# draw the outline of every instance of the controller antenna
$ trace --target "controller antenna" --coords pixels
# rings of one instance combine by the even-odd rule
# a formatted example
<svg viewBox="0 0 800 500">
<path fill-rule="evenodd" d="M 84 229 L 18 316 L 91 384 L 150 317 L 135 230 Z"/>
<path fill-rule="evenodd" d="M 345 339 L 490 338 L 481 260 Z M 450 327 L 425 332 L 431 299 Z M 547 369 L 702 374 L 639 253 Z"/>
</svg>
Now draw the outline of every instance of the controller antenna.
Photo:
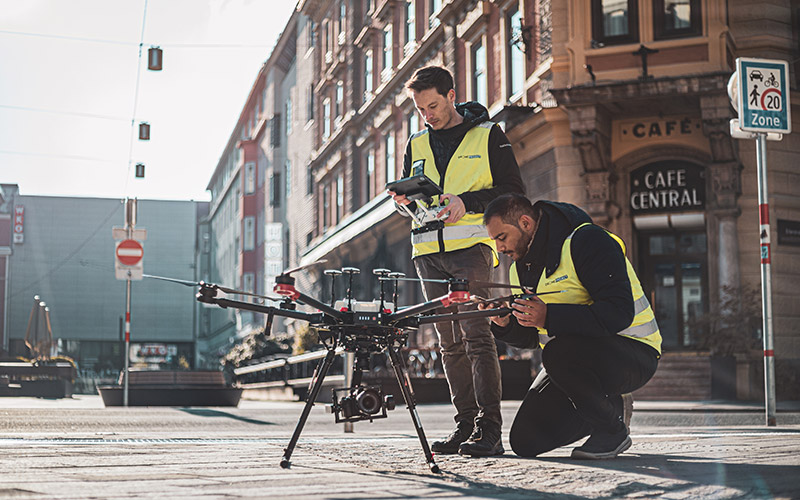
<svg viewBox="0 0 800 500">
<path fill-rule="evenodd" d="M 346 291 L 346 298 L 348 302 L 348 309 L 352 312 L 352 291 L 353 275 L 360 273 L 360 269 L 352 267 L 343 267 L 341 272 L 348 275 L 349 280 L 348 283 L 348 287 Z"/>
<path fill-rule="evenodd" d="M 342 271 L 334 269 L 329 269 L 324 271 L 324 274 L 331 277 L 331 302 L 330 304 L 332 308 L 335 303 L 335 281 L 336 277 L 342 275 Z"/>
<path fill-rule="evenodd" d="M 393 272 L 388 275 L 388 277 L 394 280 L 393 287 L 393 296 L 394 312 L 396 312 L 398 307 L 398 293 L 399 279 L 405 277 L 405 274 L 401 272 Z"/>
</svg>

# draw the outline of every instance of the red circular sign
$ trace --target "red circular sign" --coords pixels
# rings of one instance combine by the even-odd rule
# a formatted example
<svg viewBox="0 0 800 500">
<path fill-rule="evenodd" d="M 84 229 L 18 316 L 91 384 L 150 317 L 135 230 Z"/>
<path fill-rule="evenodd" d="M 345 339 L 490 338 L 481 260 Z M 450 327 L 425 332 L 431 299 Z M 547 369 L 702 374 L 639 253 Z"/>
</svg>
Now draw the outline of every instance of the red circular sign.
<svg viewBox="0 0 800 500">
<path fill-rule="evenodd" d="M 117 247 L 116 252 L 116 256 L 120 263 L 127 266 L 135 266 L 140 262 L 143 256 L 143 246 L 137 241 L 132 239 L 128 239 L 120 242 Z"/>
</svg>

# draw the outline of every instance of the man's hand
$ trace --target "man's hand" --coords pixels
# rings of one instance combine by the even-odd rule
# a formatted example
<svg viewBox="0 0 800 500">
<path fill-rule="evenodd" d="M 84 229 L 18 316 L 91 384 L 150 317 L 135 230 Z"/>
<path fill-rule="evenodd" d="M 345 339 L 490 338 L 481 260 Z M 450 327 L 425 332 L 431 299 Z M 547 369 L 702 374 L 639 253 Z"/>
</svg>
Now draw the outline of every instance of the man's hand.
<svg viewBox="0 0 800 500">
<path fill-rule="evenodd" d="M 387 191 L 387 193 L 391 196 L 395 203 L 399 204 L 400 205 L 407 205 L 411 203 L 412 201 L 407 199 L 406 195 L 399 195 L 392 191 Z"/>
<path fill-rule="evenodd" d="M 440 204 L 448 200 L 448 204 L 439 213 L 437 217 L 447 223 L 453 223 L 457 222 L 465 215 L 466 211 L 465 205 L 459 196 L 447 193 L 440 196 Z"/>
<path fill-rule="evenodd" d="M 492 322 L 501 327 L 506 327 L 510 322 L 510 316 L 511 315 L 507 314 L 503 316 L 490 316 L 489 318 Z M 496 303 L 488 302 L 479 302 L 478 305 L 478 309 L 481 310 L 493 309 L 497 307 Z"/>
<path fill-rule="evenodd" d="M 529 327 L 544 328 L 547 310 L 546 305 L 539 297 L 535 296 L 529 299 L 525 299 L 519 298 L 511 305 L 514 310 L 513 314 L 517 319 L 518 323 L 522 326 Z"/>
</svg>

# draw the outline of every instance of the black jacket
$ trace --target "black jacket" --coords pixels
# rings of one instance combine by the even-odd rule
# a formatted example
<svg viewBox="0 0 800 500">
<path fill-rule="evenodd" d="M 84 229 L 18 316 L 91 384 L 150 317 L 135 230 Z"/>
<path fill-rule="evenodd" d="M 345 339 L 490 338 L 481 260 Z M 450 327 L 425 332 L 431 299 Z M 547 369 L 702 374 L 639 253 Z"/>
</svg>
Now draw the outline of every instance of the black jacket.
<svg viewBox="0 0 800 500">
<path fill-rule="evenodd" d="M 634 315 L 634 305 L 625 257 L 619 244 L 601 227 L 590 224 L 577 231 L 571 241 L 571 252 L 578 277 L 593 300 L 592 305 L 566 304 L 548 304 L 545 323 L 548 334 L 555 337 L 562 335 L 611 336 L 626 328 L 632 323 Z M 539 200 L 535 205 L 542 208 L 542 216 L 528 253 L 516 263 L 520 284 L 535 288 L 543 271 L 549 276 L 554 273 L 560 263 L 561 251 L 566 237 L 578 226 L 592 219 L 582 210 L 572 204 Z M 497 338 L 515 347 L 534 348 L 538 346 L 537 328 L 520 326 L 513 315 L 507 328 L 492 324 L 492 331 Z"/>
<path fill-rule="evenodd" d="M 525 194 L 518 165 L 509 141 L 498 125 L 494 125 L 490 131 L 488 142 L 488 154 L 493 183 L 493 187 L 477 191 L 462 193 L 456 193 L 463 201 L 467 212 L 483 213 L 488 203 L 499 195 L 511 192 Z M 489 119 L 488 112 L 484 106 L 476 102 L 456 103 L 456 111 L 464 117 L 464 122 L 454 127 L 443 130 L 434 130 L 429 127 L 430 143 L 441 181 L 440 185 L 443 185 L 446 170 L 452 156 L 469 130 Z M 403 178 L 409 177 L 412 163 L 411 142 L 409 139 L 404 156 Z M 416 210 L 416 205 L 412 203 L 409 207 L 412 211 Z"/>
</svg>

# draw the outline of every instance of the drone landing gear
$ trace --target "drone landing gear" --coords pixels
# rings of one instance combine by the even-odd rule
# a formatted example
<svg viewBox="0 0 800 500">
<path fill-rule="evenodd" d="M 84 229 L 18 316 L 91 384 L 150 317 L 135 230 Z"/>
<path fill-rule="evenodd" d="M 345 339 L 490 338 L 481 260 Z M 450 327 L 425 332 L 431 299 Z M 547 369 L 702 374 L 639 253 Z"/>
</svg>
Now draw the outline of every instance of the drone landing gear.
<svg viewBox="0 0 800 500">
<path fill-rule="evenodd" d="M 369 352 L 365 352 L 355 348 L 356 358 L 350 389 L 334 389 L 332 410 L 336 413 L 336 422 L 351 422 L 386 417 L 386 410 L 394 409 L 394 403 L 390 396 L 383 396 L 379 389 L 361 385 L 363 371 L 368 369 Z M 424 452 L 426 462 L 433 473 L 440 472 L 426 439 L 416 407 L 415 399 L 408 372 L 400 352 L 400 347 L 392 345 L 386 349 L 397 381 L 405 401 Z M 285 449 L 280 464 L 282 468 L 290 468 L 290 459 L 306 421 L 323 384 L 324 379 L 336 356 L 335 348 L 329 348 L 328 353 L 318 366 L 312 379 L 312 387 L 298 422 L 289 443 Z M 347 396 L 338 399 L 336 395 L 338 391 L 348 392 Z"/>
</svg>

